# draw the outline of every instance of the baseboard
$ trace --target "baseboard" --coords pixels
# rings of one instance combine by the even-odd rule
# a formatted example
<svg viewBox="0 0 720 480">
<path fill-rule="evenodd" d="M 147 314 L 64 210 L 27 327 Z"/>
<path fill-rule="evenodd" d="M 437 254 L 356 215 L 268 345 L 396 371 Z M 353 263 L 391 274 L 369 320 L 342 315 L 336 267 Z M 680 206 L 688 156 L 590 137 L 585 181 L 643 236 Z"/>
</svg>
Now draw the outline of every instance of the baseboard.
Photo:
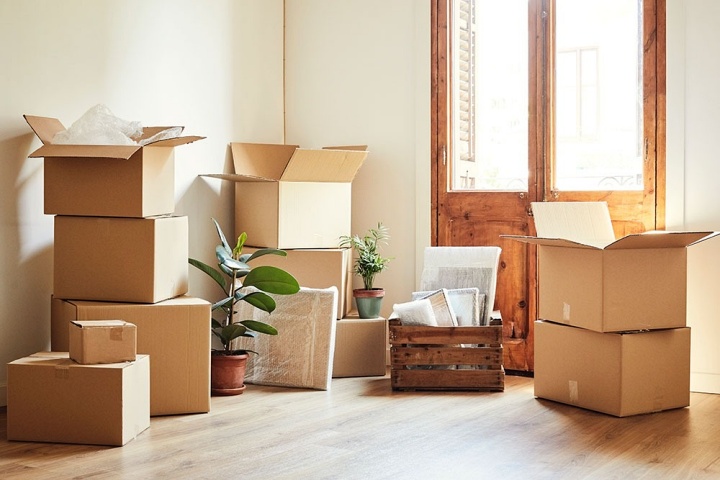
<svg viewBox="0 0 720 480">
<path fill-rule="evenodd" d="M 720 374 L 698 373 L 691 372 L 690 377 L 690 390 L 693 392 L 703 393 L 720 394 Z"/>
</svg>

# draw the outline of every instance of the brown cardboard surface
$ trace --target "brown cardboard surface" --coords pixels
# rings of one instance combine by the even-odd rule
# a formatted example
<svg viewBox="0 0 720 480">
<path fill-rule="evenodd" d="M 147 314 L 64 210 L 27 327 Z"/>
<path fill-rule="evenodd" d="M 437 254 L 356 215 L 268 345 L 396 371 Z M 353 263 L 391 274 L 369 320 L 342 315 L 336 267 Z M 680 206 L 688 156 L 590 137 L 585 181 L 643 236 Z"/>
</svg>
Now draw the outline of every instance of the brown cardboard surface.
<svg viewBox="0 0 720 480">
<path fill-rule="evenodd" d="M 67 353 L 41 353 L 11 362 L 7 365 L 8 377 L 7 440 L 109 445 L 123 446 L 150 426 L 150 383 L 149 379 L 150 359 L 147 355 L 139 355 L 134 362 L 94 365 L 81 365 L 69 359 Z"/>
<path fill-rule="evenodd" d="M 54 272 L 53 294 L 56 298 L 128 302 L 153 303 L 184 294 L 188 292 L 188 217 L 115 218 L 97 217 L 55 216 Z"/>
<path fill-rule="evenodd" d="M 535 324 L 535 395 L 540 398 L 548 399 L 621 417 L 689 406 L 690 346 L 690 328 L 681 328 L 629 333 L 602 333 L 580 328 L 538 320 Z"/>
<path fill-rule="evenodd" d="M 338 321 L 336 329 L 335 354 L 333 364 L 333 377 L 382 376 L 386 374 L 386 360 L 388 345 L 387 320 L 383 318 L 367 319 L 346 318 Z"/>
<path fill-rule="evenodd" d="M 157 141 L 144 146 L 80 145 L 54 145 L 50 142 L 56 133 L 65 129 L 60 121 L 53 118 L 31 116 L 25 115 L 26 120 L 44 144 L 28 157 L 45 157 L 44 176 L 44 212 L 48 214 L 119 217 L 145 217 L 172 213 L 175 207 L 174 170 L 173 147 L 199 140 L 205 137 L 189 136 Z M 143 137 L 147 136 L 167 127 L 145 127 Z"/>
<path fill-rule="evenodd" d="M 362 147 L 350 147 L 346 150 L 334 149 L 301 149 L 294 145 L 231 143 L 235 173 L 205 175 L 235 182 L 235 237 L 245 231 L 248 235 L 248 245 L 260 247 L 291 248 L 336 248 L 341 236 L 351 234 L 351 183 L 368 154 Z"/>
<path fill-rule="evenodd" d="M 82 364 L 94 364 L 117 363 L 136 360 L 136 325 L 120 320 L 96 320 L 94 321 L 76 321 L 70 322 L 69 331 L 69 357 L 76 362 Z"/>
<path fill-rule="evenodd" d="M 504 236 L 518 241 L 538 245 L 538 318 L 576 326 L 600 332 L 672 328 L 686 326 L 687 247 L 717 235 L 712 232 L 650 232 L 629 235 L 616 240 L 611 239 L 612 229 L 606 202 L 549 202 L 553 204 L 533 203 L 533 210 L 539 237 Z"/>
<path fill-rule="evenodd" d="M 210 302 L 189 296 L 182 296 L 154 304 L 139 304 L 51 299 L 51 343 L 53 351 L 68 351 L 69 322 L 76 320 L 91 320 L 120 319 L 135 324 L 137 329 L 137 353 L 150 355 L 152 359 L 150 376 L 151 382 L 150 410 L 153 416 L 160 415 L 209 412 L 210 406 Z"/>
<path fill-rule="evenodd" d="M 254 266 L 269 265 L 284 269 L 293 275 L 298 281 L 301 287 L 305 287 L 321 289 L 334 286 L 338 289 L 338 303 L 337 318 L 341 319 L 349 312 L 352 306 L 352 250 L 345 248 L 335 248 L 331 249 L 286 249 L 287 256 L 266 255 L 256 258 L 250 263 Z M 259 249 L 253 247 L 245 247 L 242 253 L 253 253 Z"/>
</svg>

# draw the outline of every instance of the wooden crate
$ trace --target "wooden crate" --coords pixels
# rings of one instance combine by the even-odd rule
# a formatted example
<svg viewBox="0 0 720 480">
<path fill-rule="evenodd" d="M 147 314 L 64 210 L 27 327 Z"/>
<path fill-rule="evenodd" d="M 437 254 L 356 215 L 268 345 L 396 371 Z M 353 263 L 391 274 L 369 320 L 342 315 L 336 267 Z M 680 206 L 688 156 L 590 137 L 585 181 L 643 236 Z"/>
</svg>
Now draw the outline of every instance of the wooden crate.
<svg viewBox="0 0 720 480">
<path fill-rule="evenodd" d="M 501 320 L 496 320 L 489 326 L 440 327 L 432 326 L 402 326 L 400 319 L 389 320 L 389 341 L 391 349 L 391 384 L 393 390 L 458 390 L 503 391 L 505 375 L 503 365 L 502 324 Z"/>
</svg>

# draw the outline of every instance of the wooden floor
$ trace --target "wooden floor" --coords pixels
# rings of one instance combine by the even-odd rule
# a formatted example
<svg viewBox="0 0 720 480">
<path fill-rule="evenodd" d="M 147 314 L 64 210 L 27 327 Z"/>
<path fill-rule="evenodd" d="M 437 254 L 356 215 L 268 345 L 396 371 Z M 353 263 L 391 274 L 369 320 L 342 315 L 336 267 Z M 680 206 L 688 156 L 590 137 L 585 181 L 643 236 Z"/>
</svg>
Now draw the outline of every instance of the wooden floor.
<svg viewBox="0 0 720 480">
<path fill-rule="evenodd" d="M 720 395 L 692 394 L 690 408 L 622 419 L 533 398 L 533 378 L 508 376 L 503 393 L 392 393 L 388 377 L 333 379 L 331 392 L 252 386 L 238 397 L 213 397 L 210 414 L 152 418 L 150 429 L 121 448 L 16 442 L 6 441 L 6 411 L 0 408 L 0 479 L 150 479 L 154 478 L 271 479 L 564 479 L 671 479 L 720 478 Z"/>
</svg>

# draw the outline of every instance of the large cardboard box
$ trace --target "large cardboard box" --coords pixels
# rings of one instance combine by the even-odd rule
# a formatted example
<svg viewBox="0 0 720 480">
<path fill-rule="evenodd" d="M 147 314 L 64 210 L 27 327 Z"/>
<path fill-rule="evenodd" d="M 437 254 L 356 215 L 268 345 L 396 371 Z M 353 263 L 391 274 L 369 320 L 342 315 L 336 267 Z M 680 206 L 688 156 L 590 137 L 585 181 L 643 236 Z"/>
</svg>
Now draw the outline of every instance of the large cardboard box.
<svg viewBox="0 0 720 480">
<path fill-rule="evenodd" d="M 352 250 L 347 248 L 330 248 L 328 249 L 286 249 L 287 256 L 265 255 L 252 260 L 251 266 L 269 265 L 284 269 L 293 275 L 302 287 L 322 289 L 334 286 L 338 289 L 338 303 L 337 318 L 342 319 L 348 314 L 352 306 L 353 291 L 352 284 L 353 274 L 352 269 L 353 265 Z M 245 247 L 242 253 L 253 253 L 259 249 L 252 247 Z"/>
<path fill-rule="evenodd" d="M 93 364 L 116 363 L 136 360 L 136 325 L 120 320 L 94 320 L 92 321 L 76 321 L 70 322 L 69 333 L 69 357 L 76 362 L 82 364 Z"/>
<path fill-rule="evenodd" d="M 69 323 L 76 320 L 95 320 L 122 319 L 137 326 L 137 353 L 150 355 L 152 360 L 150 378 L 151 384 L 150 411 L 153 416 L 161 415 L 209 412 L 210 406 L 210 352 L 211 348 L 210 329 L 210 302 L 189 296 L 184 296 L 153 304 L 137 304 L 51 299 L 51 348 L 55 351 L 67 351 L 69 343 L 68 335 Z"/>
<path fill-rule="evenodd" d="M 133 362 L 97 365 L 81 365 L 68 358 L 68 353 L 40 352 L 34 355 L 16 360 L 7 364 L 8 382 L 7 428 L 7 440 L 88 444 L 122 446 L 150 427 L 150 409 L 149 405 L 150 385 L 149 379 L 150 359 L 147 355 L 141 355 Z"/>
<path fill-rule="evenodd" d="M 576 327 L 537 320 L 535 324 L 535 361 L 534 382 L 535 396 L 621 417 L 689 406 L 690 394 L 689 384 L 690 370 L 690 327 L 683 328 L 621 333 L 602 333 Z"/>
<path fill-rule="evenodd" d="M 31 158 L 44 157 L 44 208 L 45 214 L 132 217 L 145 217 L 172 213 L 175 209 L 174 147 L 205 138 L 197 136 L 186 136 L 156 141 L 143 145 L 78 145 L 52 144 L 53 136 L 66 129 L 58 119 L 25 115 L 25 119 L 44 145 L 30 154 Z M 139 141 L 146 140 L 168 127 L 145 127 Z"/>
<path fill-rule="evenodd" d="M 650 232 L 628 235 L 616 240 L 614 234 L 606 202 L 541 202 L 532 204 L 537 237 L 517 236 L 505 236 L 522 242 L 538 245 L 539 318 L 602 332 L 671 328 L 686 326 L 687 284 L 687 247 L 711 237 L 714 232 Z"/>
<path fill-rule="evenodd" d="M 231 143 L 235 174 L 214 174 L 206 175 L 236 182 L 235 199 L 235 238 L 244 231 L 248 236 L 248 245 L 260 247 L 289 248 L 337 248 L 340 236 L 351 234 L 351 183 L 367 155 L 364 147 L 337 147 L 322 149 L 302 149 L 295 145 Z"/>
<path fill-rule="evenodd" d="M 54 271 L 53 293 L 56 298 L 127 302 L 153 303 L 188 293 L 188 221 L 186 216 L 166 216 L 142 218 L 83 217 L 77 216 L 55 216 Z"/>
<path fill-rule="evenodd" d="M 382 376 L 386 374 L 386 356 L 388 341 L 388 321 L 384 318 L 367 319 L 351 318 L 337 320 L 336 331 L 335 350 L 332 375 L 334 378 L 343 377 Z"/>
</svg>

